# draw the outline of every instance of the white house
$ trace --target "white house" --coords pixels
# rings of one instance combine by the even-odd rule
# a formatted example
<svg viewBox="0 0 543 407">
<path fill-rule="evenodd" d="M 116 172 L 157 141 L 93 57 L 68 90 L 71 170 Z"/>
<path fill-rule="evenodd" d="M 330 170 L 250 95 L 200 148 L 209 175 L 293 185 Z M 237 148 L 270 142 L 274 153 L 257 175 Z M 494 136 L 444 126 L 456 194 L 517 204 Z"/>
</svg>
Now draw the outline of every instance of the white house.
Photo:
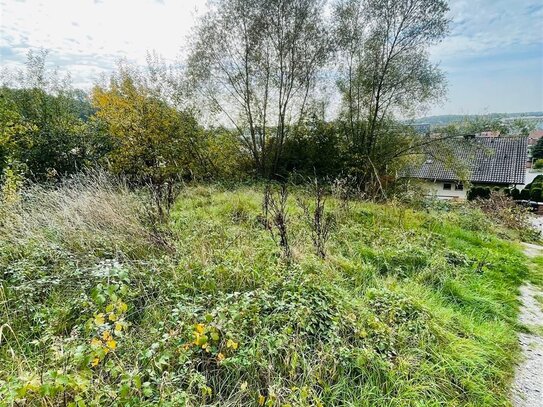
<svg viewBox="0 0 543 407">
<path fill-rule="evenodd" d="M 471 137 L 467 139 L 463 137 L 456 139 L 450 145 L 452 154 L 465 171 L 462 177 L 459 172 L 442 160 L 438 159 L 439 154 L 432 154 L 429 149 L 425 162 L 420 166 L 412 168 L 408 171 L 408 177 L 420 180 L 427 189 L 429 194 L 443 199 L 462 200 L 466 199 L 468 186 L 485 186 L 518 187 L 525 184 L 525 165 L 527 157 L 527 137 Z M 469 185 L 463 185 L 465 180 Z"/>
</svg>

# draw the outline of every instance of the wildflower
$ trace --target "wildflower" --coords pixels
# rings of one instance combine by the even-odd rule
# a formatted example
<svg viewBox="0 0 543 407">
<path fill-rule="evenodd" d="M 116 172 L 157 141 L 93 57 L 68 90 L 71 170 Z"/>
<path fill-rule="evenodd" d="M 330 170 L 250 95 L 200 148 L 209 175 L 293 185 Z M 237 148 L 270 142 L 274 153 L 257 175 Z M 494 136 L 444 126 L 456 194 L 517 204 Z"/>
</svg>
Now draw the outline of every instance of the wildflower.
<svg viewBox="0 0 543 407">
<path fill-rule="evenodd" d="M 223 353 L 218 353 L 217 358 L 219 362 L 225 359 L 225 357 Z"/>
<path fill-rule="evenodd" d="M 107 348 L 112 349 L 110 350 L 114 350 L 116 347 L 116 341 L 112 339 L 111 339 L 106 342 Z"/>
<path fill-rule="evenodd" d="M 91 365 L 94 367 L 98 365 L 100 361 L 101 360 L 97 357 L 96 357 L 92 360 Z"/>
</svg>

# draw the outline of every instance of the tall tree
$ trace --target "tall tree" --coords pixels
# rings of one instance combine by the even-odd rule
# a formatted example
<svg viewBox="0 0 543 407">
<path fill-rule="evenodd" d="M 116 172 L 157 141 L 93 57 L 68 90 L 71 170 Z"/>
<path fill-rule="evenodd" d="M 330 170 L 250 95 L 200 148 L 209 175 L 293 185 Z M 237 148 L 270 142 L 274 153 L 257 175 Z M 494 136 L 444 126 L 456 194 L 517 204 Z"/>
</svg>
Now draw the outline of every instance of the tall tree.
<svg viewBox="0 0 543 407">
<path fill-rule="evenodd" d="M 86 163 L 86 157 L 85 121 L 91 112 L 90 104 L 85 94 L 72 88 L 69 77 L 60 77 L 56 71 L 47 68 L 46 63 L 47 52 L 42 51 L 37 53 L 29 52 L 27 60 L 26 69 L 15 73 L 11 81 L 6 81 L 0 88 L 0 163 L 6 164 L 10 161 L 16 161 L 26 168 L 27 174 L 39 179 L 73 173 Z"/>
<path fill-rule="evenodd" d="M 103 123 L 114 142 L 113 150 L 108 155 L 111 168 L 115 173 L 123 174 L 135 182 L 148 184 L 153 188 L 159 212 L 163 211 L 162 202 L 171 203 L 173 183 L 179 178 L 205 172 L 209 163 L 201 153 L 200 138 L 201 131 L 194 116 L 189 111 L 180 111 L 160 97 L 159 88 L 152 85 L 153 75 L 125 65 L 121 65 L 118 72 L 113 74 L 108 84 L 95 86 L 92 92 L 93 105 L 97 109 L 96 118 Z"/>
<path fill-rule="evenodd" d="M 418 111 L 443 95 L 445 87 L 444 77 L 438 67 L 429 61 L 428 48 L 443 39 L 448 29 L 448 20 L 446 14 L 448 7 L 445 0 L 339 0 L 335 6 L 336 37 L 340 50 L 340 59 L 339 86 L 344 102 L 344 112 L 351 138 L 356 141 L 363 155 L 372 157 L 379 148 L 380 137 L 385 137 L 390 129 L 389 121 L 393 113 L 412 114 Z"/>
<path fill-rule="evenodd" d="M 320 0 L 218 0 L 213 3 L 213 8 L 202 20 L 197 31 L 189 60 L 189 73 L 199 94 L 237 131 L 258 172 L 262 175 L 272 175 L 277 168 L 289 130 L 304 116 L 311 90 L 315 84 L 319 70 L 327 59 L 330 49 L 325 22 L 323 18 L 324 2 Z"/>
<path fill-rule="evenodd" d="M 543 159 L 543 138 L 540 138 L 532 149 L 531 152 L 532 158 L 535 160 Z"/>
</svg>

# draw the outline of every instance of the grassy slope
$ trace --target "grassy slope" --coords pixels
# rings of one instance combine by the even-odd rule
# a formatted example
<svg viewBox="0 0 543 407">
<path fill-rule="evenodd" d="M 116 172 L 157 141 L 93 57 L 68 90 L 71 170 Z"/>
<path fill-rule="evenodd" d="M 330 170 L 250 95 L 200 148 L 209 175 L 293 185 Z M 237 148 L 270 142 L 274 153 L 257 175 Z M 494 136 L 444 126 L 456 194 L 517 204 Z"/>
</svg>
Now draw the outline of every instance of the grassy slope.
<svg viewBox="0 0 543 407">
<path fill-rule="evenodd" d="M 177 201 L 167 228 L 159 235 L 149 229 L 135 199 L 125 190 L 121 198 L 111 191 L 94 204 L 101 213 L 70 201 L 59 205 L 44 191 L 38 198 L 54 202 L 32 206 L 0 236 L 0 269 L 4 269 L 1 318 L 4 323 L 0 351 L 0 399 L 47 405 L 80 400 L 89 405 L 127 404 L 198 405 L 338 405 L 367 406 L 508 405 L 507 390 L 518 351 L 516 340 L 517 288 L 527 273 L 518 247 L 497 238 L 487 220 L 473 212 L 417 212 L 397 206 L 352 202 L 347 210 L 331 198 L 327 207 L 336 214 L 339 223 L 328 244 L 327 260 L 315 257 L 308 230 L 292 195 L 290 199 L 290 233 L 294 259 L 289 266 L 280 257 L 277 246 L 259 222 L 261 189 L 241 188 L 231 192 L 214 187 L 188 188 Z M 73 201 L 80 199 L 81 191 L 72 191 Z M 31 221 L 46 212 L 45 221 Z M 117 228 L 119 215 L 125 223 Z"/>
</svg>

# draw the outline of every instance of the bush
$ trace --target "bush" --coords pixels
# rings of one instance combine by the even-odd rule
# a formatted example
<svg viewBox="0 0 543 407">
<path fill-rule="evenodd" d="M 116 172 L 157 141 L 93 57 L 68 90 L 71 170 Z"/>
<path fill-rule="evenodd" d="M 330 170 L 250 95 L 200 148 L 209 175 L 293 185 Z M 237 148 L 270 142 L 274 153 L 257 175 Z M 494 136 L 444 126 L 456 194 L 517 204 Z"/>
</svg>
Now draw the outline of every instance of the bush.
<svg viewBox="0 0 543 407">
<path fill-rule="evenodd" d="M 491 188 L 489 187 L 477 186 L 473 186 L 468 192 L 468 197 L 467 195 L 468 200 L 474 200 L 479 198 L 482 199 L 488 199 L 490 196 L 491 192 Z"/>
<path fill-rule="evenodd" d="M 468 200 L 474 200 L 480 197 L 481 191 L 481 187 L 476 186 L 472 186 L 468 192 L 467 197 Z"/>
<path fill-rule="evenodd" d="M 541 187 L 543 184 L 543 175 L 537 175 L 531 183 L 527 184 L 524 188 L 530 190 L 532 187 L 539 186 Z"/>
<path fill-rule="evenodd" d="M 530 230 L 530 222 L 528 216 L 528 209 L 516 204 L 512 199 L 501 192 L 497 192 L 493 191 L 490 195 L 488 199 L 480 199 L 476 201 L 478 206 L 494 220 L 509 228 L 522 231 L 526 230 Z M 539 188 L 539 199 L 541 196 L 541 191 Z"/>
<path fill-rule="evenodd" d="M 543 159 L 537 159 L 534 164 L 533 167 L 535 169 L 542 169 L 543 167 Z"/>
<path fill-rule="evenodd" d="M 519 196 L 521 200 L 529 200 L 530 198 L 530 190 L 527 188 L 525 188 L 520 191 L 520 196 Z"/>
<path fill-rule="evenodd" d="M 542 189 L 539 187 L 532 187 L 530 191 L 530 196 L 531 200 L 538 202 L 541 202 L 542 196 Z"/>
<path fill-rule="evenodd" d="M 516 200 L 520 199 L 520 195 L 521 195 L 520 191 L 516 188 L 512 188 L 514 189 L 510 190 L 510 195 L 512 198 L 512 199 Z"/>
</svg>

